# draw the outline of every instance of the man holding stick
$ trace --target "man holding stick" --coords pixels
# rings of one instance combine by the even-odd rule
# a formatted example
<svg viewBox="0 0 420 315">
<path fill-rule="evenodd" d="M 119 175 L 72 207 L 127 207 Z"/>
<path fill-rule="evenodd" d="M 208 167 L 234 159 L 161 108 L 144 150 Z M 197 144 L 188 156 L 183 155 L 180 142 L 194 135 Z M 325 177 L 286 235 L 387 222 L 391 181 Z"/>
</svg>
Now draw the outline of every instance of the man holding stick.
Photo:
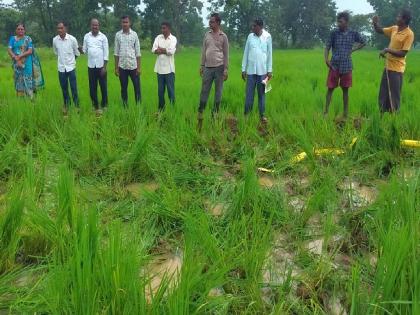
<svg viewBox="0 0 420 315">
<path fill-rule="evenodd" d="M 390 46 L 381 51 L 380 56 L 381 58 L 385 58 L 386 62 L 385 70 L 383 72 L 379 95 L 379 105 L 382 114 L 386 112 L 394 113 L 399 111 L 402 87 L 403 83 L 403 77 L 406 67 L 406 56 L 413 44 L 414 40 L 414 33 L 409 27 L 412 17 L 410 11 L 403 9 L 397 17 L 396 25 L 386 28 L 381 27 L 379 23 L 379 17 L 375 16 L 373 19 L 373 26 L 376 32 L 384 35 L 390 38 Z"/>
</svg>

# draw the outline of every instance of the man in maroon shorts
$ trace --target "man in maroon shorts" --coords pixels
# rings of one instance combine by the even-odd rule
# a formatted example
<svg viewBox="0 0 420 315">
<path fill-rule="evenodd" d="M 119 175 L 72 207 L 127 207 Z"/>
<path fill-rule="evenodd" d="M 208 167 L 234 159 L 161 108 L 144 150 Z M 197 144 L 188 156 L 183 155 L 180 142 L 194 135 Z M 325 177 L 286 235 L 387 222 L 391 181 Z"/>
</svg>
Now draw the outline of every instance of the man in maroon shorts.
<svg viewBox="0 0 420 315">
<path fill-rule="evenodd" d="M 350 14 L 347 12 L 338 13 L 337 20 L 337 29 L 331 32 L 330 37 L 327 43 L 325 51 L 325 62 L 329 69 L 327 84 L 328 90 L 326 100 L 326 105 L 324 115 L 327 116 L 331 102 L 332 96 L 335 89 L 340 86 L 343 91 L 343 96 L 344 110 L 343 117 L 348 118 L 349 102 L 349 90 L 352 86 L 352 53 L 363 48 L 366 44 L 364 38 L 357 32 L 349 29 Z M 332 56 L 331 61 L 329 58 L 330 52 L 332 49 Z M 354 46 L 356 42 L 358 45 Z"/>
</svg>

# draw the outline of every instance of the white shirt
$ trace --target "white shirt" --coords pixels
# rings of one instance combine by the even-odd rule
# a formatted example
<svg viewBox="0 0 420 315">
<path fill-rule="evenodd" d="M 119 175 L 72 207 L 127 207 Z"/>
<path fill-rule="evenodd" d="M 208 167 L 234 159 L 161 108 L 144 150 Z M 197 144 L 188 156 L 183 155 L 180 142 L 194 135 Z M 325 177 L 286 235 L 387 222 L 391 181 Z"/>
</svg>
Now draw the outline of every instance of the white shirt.
<svg viewBox="0 0 420 315">
<path fill-rule="evenodd" d="M 138 36 L 136 32 L 130 29 L 128 33 L 124 33 L 123 30 L 116 33 L 115 40 L 115 50 L 114 55 L 119 57 L 119 62 L 118 66 L 125 70 L 132 70 L 137 69 L 137 58 L 141 56 L 140 48 L 140 44 Z"/>
<path fill-rule="evenodd" d="M 159 74 L 164 74 L 175 73 L 175 61 L 174 55 L 176 51 L 177 41 L 176 37 L 171 34 L 166 38 L 165 38 L 163 34 L 157 36 L 154 42 L 152 50 L 153 54 L 158 48 L 162 48 L 166 49 L 167 54 L 162 54 L 158 55 L 155 65 L 154 71 Z"/>
<path fill-rule="evenodd" d="M 78 49 L 78 43 L 75 37 L 69 34 L 66 34 L 63 40 L 58 34 L 53 40 L 53 48 L 54 52 L 58 57 L 58 72 L 70 72 L 76 68 L 76 57 L 81 55 Z"/>
<path fill-rule="evenodd" d="M 88 68 L 104 68 L 104 61 L 109 61 L 109 46 L 107 37 L 103 33 L 99 32 L 95 37 L 91 31 L 84 36 L 83 47 L 83 53 L 87 54 L 88 60 Z"/>
</svg>

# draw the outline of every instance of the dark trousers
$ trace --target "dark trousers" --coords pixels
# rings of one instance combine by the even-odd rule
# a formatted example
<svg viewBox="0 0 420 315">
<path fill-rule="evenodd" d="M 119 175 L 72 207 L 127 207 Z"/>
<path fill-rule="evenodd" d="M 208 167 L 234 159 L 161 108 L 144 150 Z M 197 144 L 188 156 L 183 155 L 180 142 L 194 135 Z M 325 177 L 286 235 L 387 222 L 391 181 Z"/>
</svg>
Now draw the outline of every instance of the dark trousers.
<svg viewBox="0 0 420 315">
<path fill-rule="evenodd" d="M 257 89 L 258 99 L 260 117 L 263 117 L 265 113 L 265 86 L 262 82 L 266 77 L 266 75 L 248 75 L 247 78 L 246 94 L 245 109 L 245 114 L 249 114 L 253 109 L 254 101 L 255 89 Z"/>
<path fill-rule="evenodd" d="M 102 96 L 101 105 L 101 107 L 106 107 L 108 104 L 107 80 L 107 74 L 102 75 L 102 68 L 88 68 L 89 86 L 92 103 L 95 109 L 99 109 L 98 94 L 97 96 L 98 82 L 100 87 Z"/>
<path fill-rule="evenodd" d="M 119 69 L 119 76 L 121 87 L 121 96 L 123 103 L 124 107 L 128 105 L 128 91 L 127 93 L 128 85 L 128 79 L 130 78 L 133 84 L 135 96 L 135 100 L 138 105 L 141 101 L 141 99 L 140 76 L 136 74 L 136 70 L 128 70 L 120 68 Z"/>
<path fill-rule="evenodd" d="M 394 71 L 384 70 L 380 87 L 379 98 L 379 103 L 380 109 L 382 113 L 389 112 L 398 112 L 400 108 L 400 104 L 401 94 L 403 83 L 403 73 L 396 72 Z"/>
<path fill-rule="evenodd" d="M 79 99 L 78 97 L 77 82 L 75 69 L 71 71 L 67 72 L 59 72 L 59 77 L 60 85 L 61 87 L 64 100 L 64 104 L 67 108 L 69 106 L 71 102 L 69 93 L 68 88 L 69 83 L 70 85 L 71 91 L 74 105 L 77 107 L 79 106 Z"/>
<path fill-rule="evenodd" d="M 202 86 L 200 98 L 200 102 L 199 111 L 200 113 L 204 112 L 206 106 L 208 101 L 209 95 L 214 81 L 215 83 L 215 105 L 213 108 L 213 112 L 217 112 L 219 109 L 222 96 L 224 80 L 224 65 L 212 68 L 204 68 L 202 80 Z"/>
<path fill-rule="evenodd" d="M 165 91 L 167 88 L 170 103 L 173 104 L 175 103 L 175 73 L 171 73 L 167 74 L 157 74 L 158 84 L 158 90 L 159 106 L 159 110 L 163 110 L 165 107 Z"/>
</svg>

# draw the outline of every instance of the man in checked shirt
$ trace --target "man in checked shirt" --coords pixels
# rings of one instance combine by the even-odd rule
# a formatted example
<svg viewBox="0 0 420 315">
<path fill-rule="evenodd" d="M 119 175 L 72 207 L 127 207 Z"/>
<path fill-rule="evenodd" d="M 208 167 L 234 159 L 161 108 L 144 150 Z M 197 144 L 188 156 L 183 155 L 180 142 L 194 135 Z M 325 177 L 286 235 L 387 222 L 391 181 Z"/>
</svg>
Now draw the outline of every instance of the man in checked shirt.
<svg viewBox="0 0 420 315">
<path fill-rule="evenodd" d="M 347 12 L 340 12 L 337 17 L 337 29 L 333 30 L 327 43 L 325 51 L 325 62 L 329 69 L 327 84 L 328 90 L 326 100 L 326 108 L 325 106 L 324 116 L 328 115 L 332 97 L 334 90 L 339 86 L 343 89 L 343 94 L 344 111 L 343 116 L 346 120 L 348 116 L 349 104 L 349 88 L 352 87 L 352 53 L 363 48 L 366 44 L 364 38 L 357 32 L 349 29 L 350 14 Z M 332 48 L 332 56 L 331 60 L 329 59 L 330 51 Z M 358 43 L 357 47 L 354 43 Z"/>
</svg>

